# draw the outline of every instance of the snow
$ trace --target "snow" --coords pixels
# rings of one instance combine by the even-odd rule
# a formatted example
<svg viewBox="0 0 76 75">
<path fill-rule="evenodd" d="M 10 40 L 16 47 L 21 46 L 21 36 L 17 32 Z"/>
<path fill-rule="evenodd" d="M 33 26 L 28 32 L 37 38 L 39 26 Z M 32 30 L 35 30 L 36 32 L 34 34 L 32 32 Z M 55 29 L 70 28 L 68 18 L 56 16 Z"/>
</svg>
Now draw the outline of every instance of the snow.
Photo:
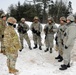
<svg viewBox="0 0 76 75">
<path fill-rule="evenodd" d="M 17 53 L 19 54 L 18 57 L 16 65 L 16 67 L 19 71 L 19 74 L 17 75 L 75 75 L 76 73 L 76 61 L 74 60 L 71 61 L 71 67 L 64 71 L 60 71 L 59 68 L 62 63 L 63 65 L 63 62 L 59 62 L 56 60 L 55 59 L 55 58 L 58 54 L 54 49 L 53 47 L 53 53 L 51 54 L 48 52 L 44 52 L 45 48 L 44 36 L 45 37 L 43 32 L 41 33 L 42 37 L 42 42 L 43 44 L 42 49 L 44 50 L 41 50 L 37 49 L 39 48 L 30 50 L 29 51 L 28 46 L 25 40 L 24 41 L 24 50 L 23 48 L 22 52 Z M 13 74 L 9 74 L 6 61 L 7 61 L 7 60 L 6 56 L 0 53 L 0 75 L 15 75 Z M 32 33 L 29 29 L 28 34 L 30 38 L 32 47 L 34 46 L 34 43 L 32 39 Z M 75 50 L 76 48 L 75 45 L 72 52 L 74 53 L 74 56 L 72 57 L 75 57 Z M 31 24 L 31 22 L 25 22 L 30 26 Z M 44 29 L 44 25 L 46 24 L 42 24 L 42 25 Z"/>
</svg>

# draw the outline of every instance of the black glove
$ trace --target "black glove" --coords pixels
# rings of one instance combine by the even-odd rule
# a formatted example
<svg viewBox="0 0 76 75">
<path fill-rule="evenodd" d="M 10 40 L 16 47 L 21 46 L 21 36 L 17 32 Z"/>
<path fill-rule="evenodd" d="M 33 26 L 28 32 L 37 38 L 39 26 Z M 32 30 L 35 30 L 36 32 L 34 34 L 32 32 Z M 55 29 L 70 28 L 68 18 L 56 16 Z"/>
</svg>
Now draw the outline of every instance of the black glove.
<svg viewBox="0 0 76 75">
<path fill-rule="evenodd" d="M 65 44 L 65 49 L 69 49 L 68 48 Z"/>
<path fill-rule="evenodd" d="M 22 33 L 24 34 L 28 31 L 25 30 L 23 30 Z"/>
<path fill-rule="evenodd" d="M 39 37 L 41 33 L 38 31 L 36 33 Z"/>
<path fill-rule="evenodd" d="M 33 28 L 32 27 L 32 32 L 35 33 L 37 33 L 37 31 Z"/>
<path fill-rule="evenodd" d="M 4 35 L 2 35 L 2 38 L 4 38 Z"/>
<path fill-rule="evenodd" d="M 61 28 L 60 31 L 64 32 Z"/>
<path fill-rule="evenodd" d="M 65 36 L 68 34 L 64 33 L 64 37 Z"/>
</svg>

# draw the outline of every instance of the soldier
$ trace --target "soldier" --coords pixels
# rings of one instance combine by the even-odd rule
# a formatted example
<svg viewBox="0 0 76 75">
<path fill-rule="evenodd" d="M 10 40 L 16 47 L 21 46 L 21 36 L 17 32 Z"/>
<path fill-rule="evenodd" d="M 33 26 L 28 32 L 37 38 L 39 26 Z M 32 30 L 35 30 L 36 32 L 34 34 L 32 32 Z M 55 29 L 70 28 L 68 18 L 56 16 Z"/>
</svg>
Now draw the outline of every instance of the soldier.
<svg viewBox="0 0 76 75">
<path fill-rule="evenodd" d="M 60 25 L 57 31 L 57 35 L 56 36 L 57 40 L 55 41 L 57 41 L 57 45 L 59 50 L 59 54 L 56 58 L 55 56 L 55 59 L 59 59 L 58 62 L 61 62 L 63 59 L 63 49 L 64 45 L 63 44 L 64 32 L 66 29 L 67 28 L 66 23 L 66 18 L 65 17 L 61 17 L 60 20 Z"/>
<path fill-rule="evenodd" d="M 6 15 L 4 14 L 1 15 L 0 24 L 0 35 L 1 47 L 1 54 L 2 52 L 5 56 L 4 44 L 3 44 L 4 32 L 6 25 Z"/>
<path fill-rule="evenodd" d="M 37 44 L 39 44 L 39 49 L 42 50 L 41 45 L 42 47 L 41 39 L 41 35 L 42 27 L 39 21 L 39 19 L 36 15 L 34 18 L 34 22 L 32 23 L 31 28 L 33 34 L 33 38 L 35 47 L 32 48 L 36 49 L 37 48 Z"/>
<path fill-rule="evenodd" d="M 21 52 L 23 48 L 23 39 L 25 39 L 26 40 L 30 50 L 32 50 L 30 40 L 28 36 L 27 31 L 29 30 L 29 26 L 25 23 L 25 18 L 21 18 L 21 23 L 18 24 L 18 30 L 19 34 L 22 47 L 22 49 L 20 49 Z"/>
<path fill-rule="evenodd" d="M 16 63 L 18 55 L 18 50 L 21 49 L 21 45 L 19 41 L 18 35 L 17 35 L 15 30 L 14 29 L 13 25 L 14 25 L 15 22 L 16 24 L 16 19 L 12 17 L 9 17 L 7 20 L 8 27 L 7 25 L 6 28 L 4 32 L 4 38 L 3 42 L 4 40 L 5 51 L 7 58 L 7 65 L 9 72 L 9 73 L 13 73 L 13 74 L 17 72 L 19 71 L 16 69 L 15 68 Z"/>
<path fill-rule="evenodd" d="M 45 36 L 45 40 L 46 48 L 45 52 L 49 51 L 49 47 L 50 49 L 50 53 L 52 53 L 53 41 L 54 37 L 54 33 L 57 32 L 57 28 L 55 24 L 54 25 L 54 21 L 52 17 L 51 17 L 47 19 L 49 20 L 48 21 L 47 26 L 46 24 L 44 28 Z"/>
<path fill-rule="evenodd" d="M 63 56 L 64 64 L 60 66 L 62 67 L 58 69 L 62 70 L 66 70 L 69 66 L 70 68 L 70 58 L 71 54 L 70 54 L 72 49 L 74 45 L 74 42 L 76 38 L 76 30 L 75 32 L 76 28 L 76 25 L 74 21 L 75 20 L 73 16 L 71 15 L 67 17 L 67 24 L 68 26 L 64 34 L 64 45 Z"/>
</svg>

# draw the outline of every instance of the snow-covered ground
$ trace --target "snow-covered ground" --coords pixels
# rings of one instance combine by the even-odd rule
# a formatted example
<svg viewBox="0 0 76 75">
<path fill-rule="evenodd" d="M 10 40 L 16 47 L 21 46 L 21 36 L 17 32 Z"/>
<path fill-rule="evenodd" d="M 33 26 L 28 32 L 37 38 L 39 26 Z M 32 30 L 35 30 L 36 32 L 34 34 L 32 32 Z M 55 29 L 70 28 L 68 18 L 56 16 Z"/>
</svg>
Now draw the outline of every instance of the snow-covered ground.
<svg viewBox="0 0 76 75">
<path fill-rule="evenodd" d="M 56 60 L 55 59 L 55 58 L 58 54 L 57 53 L 54 49 L 53 47 L 53 53 L 51 54 L 48 52 L 44 52 L 45 48 L 44 42 L 45 44 L 44 40 L 44 36 L 45 38 L 43 31 L 41 35 L 42 37 L 42 44 L 43 42 L 42 50 L 37 49 L 39 48 L 35 49 L 29 50 L 27 44 L 25 40 L 24 41 L 24 48 L 21 53 L 20 51 L 19 53 L 16 65 L 16 67 L 19 71 L 19 75 L 75 75 L 76 73 L 76 64 L 75 59 L 72 59 L 71 64 L 72 62 L 71 67 L 72 68 L 68 68 L 68 69 L 64 71 L 60 71 L 59 68 L 62 63 L 63 65 L 63 62 L 59 62 Z M 5 55 L 1 54 L 0 55 L 0 75 L 12 75 L 14 74 L 9 74 L 8 71 L 7 64 L 6 63 L 7 59 Z M 34 44 L 32 38 L 32 34 L 30 30 L 29 29 L 28 34 L 30 38 L 32 47 L 34 46 Z M 75 57 L 75 51 L 76 47 L 74 46 L 73 54 L 74 54 L 72 57 L 72 58 Z M 30 26 L 31 23 L 29 22 L 25 22 Z M 43 27 L 44 29 L 44 25 L 43 23 Z"/>
</svg>

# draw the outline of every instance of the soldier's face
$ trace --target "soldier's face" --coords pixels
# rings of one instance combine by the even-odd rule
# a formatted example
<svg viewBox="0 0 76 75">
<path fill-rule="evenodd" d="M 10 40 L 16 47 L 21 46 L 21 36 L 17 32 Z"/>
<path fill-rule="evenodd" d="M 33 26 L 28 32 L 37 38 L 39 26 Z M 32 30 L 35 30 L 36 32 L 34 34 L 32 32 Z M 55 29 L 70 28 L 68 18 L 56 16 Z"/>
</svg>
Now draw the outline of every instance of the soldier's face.
<svg viewBox="0 0 76 75">
<path fill-rule="evenodd" d="M 48 23 L 51 24 L 52 22 L 53 21 L 49 20 Z"/>
<path fill-rule="evenodd" d="M 67 19 L 67 23 L 70 23 L 70 21 L 71 20 Z"/>
<path fill-rule="evenodd" d="M 64 24 L 64 21 L 60 20 L 60 24 Z"/>
<path fill-rule="evenodd" d="M 25 23 L 25 20 L 22 20 L 22 23 Z"/>
<path fill-rule="evenodd" d="M 37 23 L 38 21 L 38 19 L 35 19 L 34 22 Z"/>
<path fill-rule="evenodd" d="M 6 21 L 6 17 L 7 16 L 3 17 L 3 20 Z"/>
</svg>

